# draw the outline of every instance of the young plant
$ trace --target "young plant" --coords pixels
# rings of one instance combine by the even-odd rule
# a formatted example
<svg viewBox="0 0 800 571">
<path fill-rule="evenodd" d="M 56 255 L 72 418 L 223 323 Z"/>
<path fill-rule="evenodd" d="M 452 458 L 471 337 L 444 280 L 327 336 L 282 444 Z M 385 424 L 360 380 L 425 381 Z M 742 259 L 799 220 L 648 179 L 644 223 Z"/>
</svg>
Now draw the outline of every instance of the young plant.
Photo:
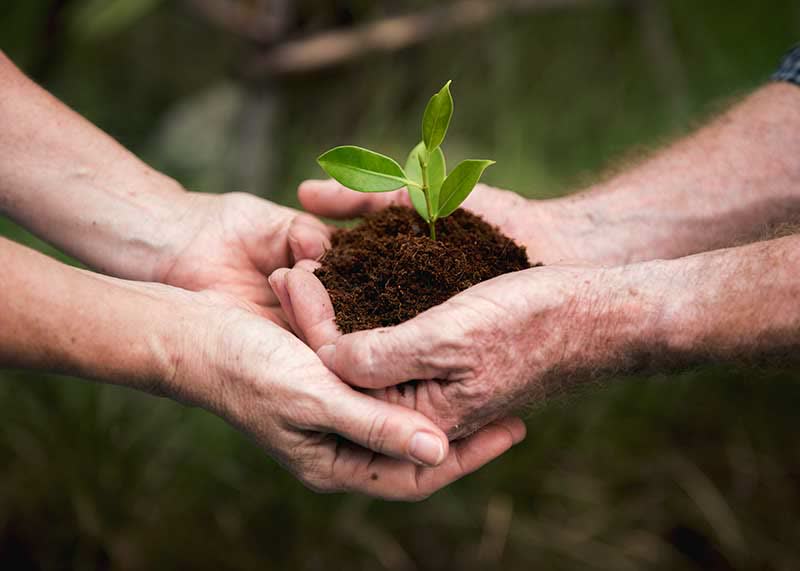
<svg viewBox="0 0 800 571">
<path fill-rule="evenodd" d="M 485 169 L 495 162 L 487 160 L 464 160 L 448 176 L 444 154 L 441 148 L 452 117 L 454 105 L 449 82 L 431 98 L 425 110 L 422 123 L 422 141 L 410 152 L 404 168 L 391 158 L 363 148 L 354 146 L 341 146 L 330 150 L 319 157 L 318 162 L 327 174 L 346 187 L 361 192 L 385 192 L 407 187 L 413 207 L 429 225 L 431 238 L 436 240 L 436 221 L 449 215 L 457 209 L 477 184 Z"/>
</svg>

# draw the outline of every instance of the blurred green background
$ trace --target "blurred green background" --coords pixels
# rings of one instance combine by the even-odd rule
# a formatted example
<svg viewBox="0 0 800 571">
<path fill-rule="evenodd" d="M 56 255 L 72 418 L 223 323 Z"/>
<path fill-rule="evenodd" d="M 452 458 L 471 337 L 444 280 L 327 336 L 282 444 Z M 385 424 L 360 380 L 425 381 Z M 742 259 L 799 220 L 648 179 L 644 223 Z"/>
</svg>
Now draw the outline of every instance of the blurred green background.
<svg viewBox="0 0 800 571">
<path fill-rule="evenodd" d="M 800 569 L 800 447 L 796 443 L 800 382 L 798 371 L 707 367 L 678 376 L 621 379 L 530 410 L 527 441 L 492 465 L 417 505 L 392 504 L 351 496 L 317 496 L 303 488 L 249 442 L 210 414 L 118 388 L 15 372 L 0 374 L 0 569 L 386 569 L 390 570 L 595 569 Z M 48 89 L 145 159 L 197 191 L 245 190 L 291 205 L 299 180 L 321 175 L 313 158 L 334 144 L 356 143 L 399 156 L 418 139 L 418 121 L 428 97 L 447 79 L 454 79 L 456 116 L 447 147 L 453 161 L 473 154 L 498 159 L 487 181 L 539 199 L 575 191 L 633 156 L 678 136 L 767 80 L 783 53 L 800 38 L 800 4 L 795 0 L 683 0 L 468 2 L 449 12 L 447 2 L 336 0 L 5 0 L 0 7 L 0 48 Z M 279 57 L 287 44 L 334 30 L 347 35 L 386 18 L 434 8 L 431 27 L 414 26 L 424 38 L 399 50 L 375 51 L 364 41 L 348 61 L 300 69 Z M 0 219 L 0 234 L 58 255 L 10 222 Z M 479 16 L 473 26 L 452 29 L 459 12 Z"/>
</svg>

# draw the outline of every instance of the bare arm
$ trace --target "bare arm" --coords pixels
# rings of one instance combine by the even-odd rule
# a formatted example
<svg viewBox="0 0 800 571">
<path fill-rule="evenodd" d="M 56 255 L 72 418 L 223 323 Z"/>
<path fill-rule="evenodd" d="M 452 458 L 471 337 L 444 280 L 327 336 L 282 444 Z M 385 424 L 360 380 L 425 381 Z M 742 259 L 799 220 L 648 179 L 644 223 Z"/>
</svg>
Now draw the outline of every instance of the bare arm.
<svg viewBox="0 0 800 571">
<path fill-rule="evenodd" d="M 561 199 L 540 203 L 567 258 L 580 259 L 604 265 L 614 265 L 658 258 L 673 258 L 733 245 L 763 237 L 769 226 L 796 221 L 800 218 L 800 88 L 789 84 L 775 83 L 762 88 L 705 128 L 659 153 L 642 164 L 584 192 Z"/>
<path fill-rule="evenodd" d="M 0 214 L 5 214 L 56 246 L 93 267 L 117 276 L 145 280 L 155 280 L 158 262 L 175 239 L 181 217 L 188 212 L 187 195 L 176 182 L 150 168 L 108 136 L 62 104 L 27 78 L 0 51 L 0 197 Z"/>
<path fill-rule="evenodd" d="M 66 266 L 36 252 L 0 238 L 0 288 L 3 293 L 0 303 L 0 367 L 13 367 L 66 373 L 106 382 L 118 382 L 122 379 L 133 388 L 167 392 L 162 382 L 171 376 L 180 338 L 179 331 L 187 317 L 179 310 L 174 321 L 169 317 L 175 309 L 191 309 L 186 293 L 166 286 L 126 282 Z"/>
<path fill-rule="evenodd" d="M 621 284 L 615 292 L 620 319 L 629 310 L 642 317 L 649 311 L 659 311 L 651 331 L 644 331 L 643 354 L 636 356 L 636 341 L 628 336 L 629 355 L 638 358 L 638 366 L 664 369 L 711 362 L 744 362 L 786 365 L 800 363 L 800 234 L 783 238 L 666 261 L 647 262 L 616 270 Z M 635 317 L 626 318 L 628 330 L 636 332 Z M 636 300 L 640 291 L 645 299 Z"/>
<path fill-rule="evenodd" d="M 444 434 L 420 413 L 368 397 L 348 387 L 332 374 L 305 345 L 288 332 L 261 317 L 249 304 L 218 294 L 188 292 L 163 285 L 128 282 L 69 267 L 6 240 L 0 239 L 0 365 L 68 373 L 159 394 L 200 406 L 220 416 L 247 434 L 311 488 L 326 491 L 357 491 L 392 499 L 420 499 L 484 464 L 524 438 L 524 426 L 519 419 L 504 419 L 470 440 L 449 445 Z"/>
</svg>

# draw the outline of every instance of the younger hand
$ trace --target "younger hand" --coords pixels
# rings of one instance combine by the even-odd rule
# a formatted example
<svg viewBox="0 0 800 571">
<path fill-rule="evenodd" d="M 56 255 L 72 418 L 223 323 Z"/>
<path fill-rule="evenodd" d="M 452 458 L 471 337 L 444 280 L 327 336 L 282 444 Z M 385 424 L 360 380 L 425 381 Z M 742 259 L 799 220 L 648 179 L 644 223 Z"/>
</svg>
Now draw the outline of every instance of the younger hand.
<svg viewBox="0 0 800 571">
<path fill-rule="evenodd" d="M 245 193 L 231 193 L 218 195 L 197 193 L 183 193 L 183 215 L 177 223 L 176 237 L 156 267 L 154 281 L 194 291 L 211 290 L 232 295 L 257 306 L 262 315 L 278 323 L 284 323 L 277 301 L 269 286 L 268 277 L 276 268 L 289 267 L 299 260 L 318 258 L 329 245 L 329 228 L 314 217 Z"/>
</svg>

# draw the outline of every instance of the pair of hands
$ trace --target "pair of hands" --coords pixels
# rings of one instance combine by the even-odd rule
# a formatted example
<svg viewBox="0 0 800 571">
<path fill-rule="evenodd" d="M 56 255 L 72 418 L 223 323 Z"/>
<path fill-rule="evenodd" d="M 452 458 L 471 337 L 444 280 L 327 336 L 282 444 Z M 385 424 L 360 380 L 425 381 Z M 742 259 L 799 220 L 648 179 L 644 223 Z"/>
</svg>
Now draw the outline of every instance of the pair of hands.
<svg viewBox="0 0 800 571">
<path fill-rule="evenodd" d="M 246 195 L 233 194 L 214 196 L 187 194 L 187 231 L 157 265 L 157 281 L 197 292 L 197 306 L 204 308 L 202 320 L 187 329 L 168 390 L 174 397 L 212 410 L 248 434 L 308 486 L 319 491 L 357 491 L 390 499 L 419 500 L 497 457 L 525 437 L 523 421 L 503 415 L 530 399 L 550 370 L 563 357 L 571 338 L 562 325 L 583 279 L 582 270 L 546 268 L 512 274 L 478 285 L 399 327 L 341 336 L 334 324 L 333 311 L 325 289 L 309 270 L 328 245 L 330 230 L 314 217 Z M 483 187 L 475 191 L 466 205 L 528 247 L 532 259 L 549 261 L 563 255 L 553 247 L 543 211 L 515 194 Z M 407 200 L 405 192 L 365 195 L 347 190 L 330 181 L 309 181 L 300 188 L 300 200 L 309 212 L 335 218 L 349 218 Z M 396 386 L 410 379 L 422 379 L 412 386 Z M 537 332 L 529 330 L 535 318 Z"/>
</svg>

